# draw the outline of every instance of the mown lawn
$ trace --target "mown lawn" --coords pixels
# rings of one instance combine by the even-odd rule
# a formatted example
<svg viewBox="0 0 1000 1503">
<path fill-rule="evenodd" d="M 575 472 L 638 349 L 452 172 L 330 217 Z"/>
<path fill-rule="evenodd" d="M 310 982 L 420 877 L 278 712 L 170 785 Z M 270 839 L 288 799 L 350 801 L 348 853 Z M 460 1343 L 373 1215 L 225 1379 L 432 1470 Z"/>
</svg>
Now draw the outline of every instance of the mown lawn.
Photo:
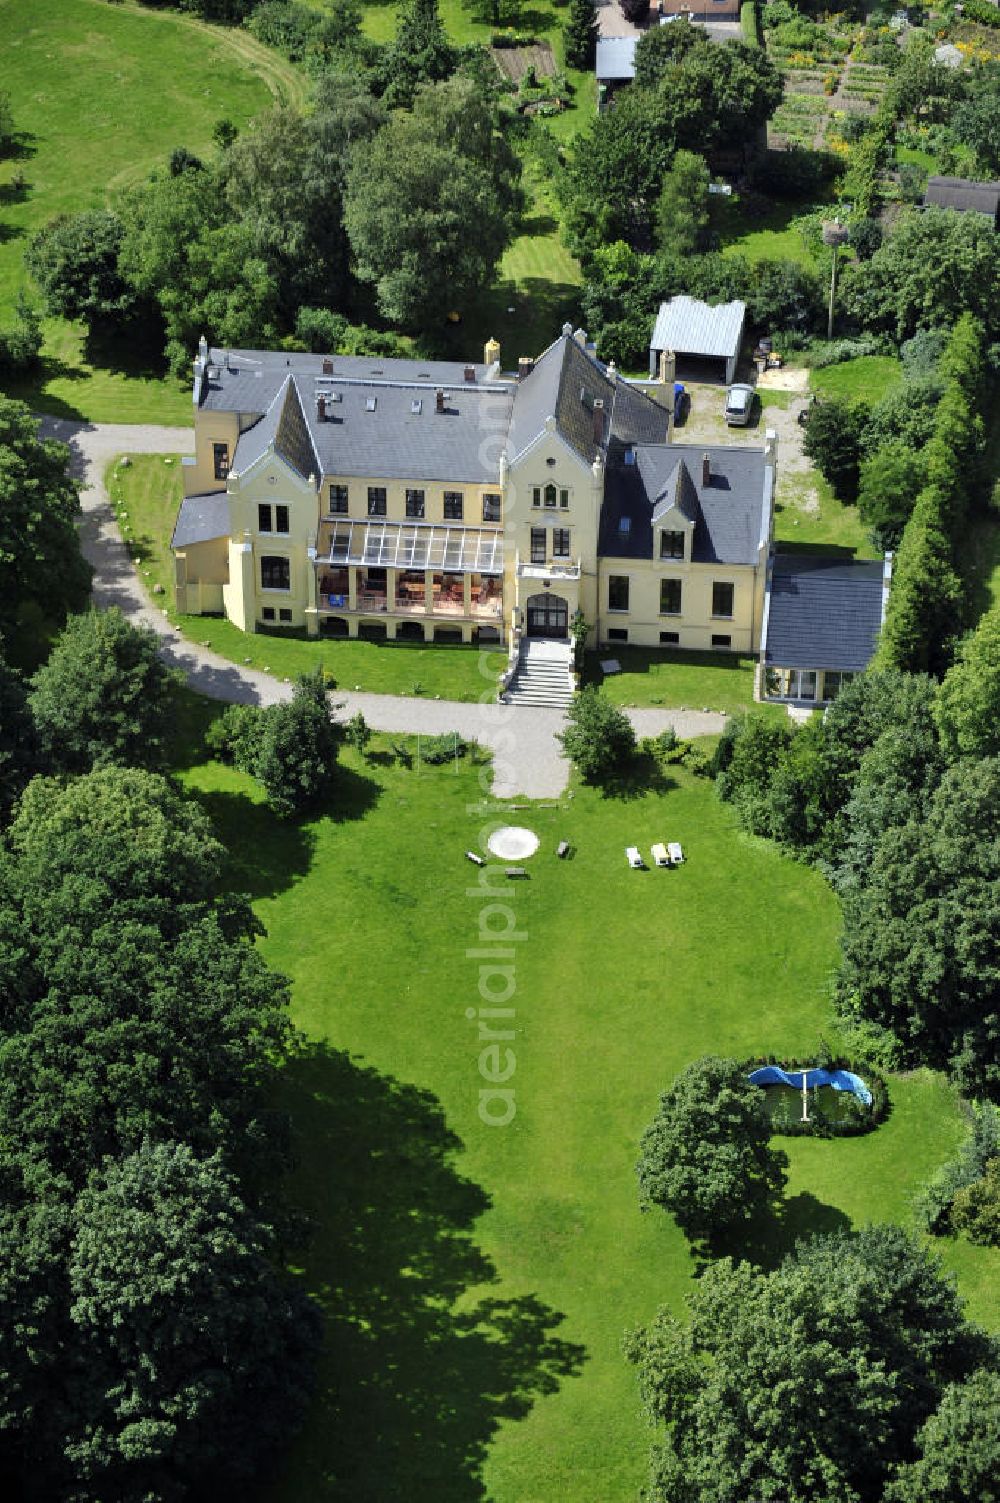
<svg viewBox="0 0 1000 1503">
<path fill-rule="evenodd" d="M 504 653 L 480 653 L 476 647 L 398 643 L 377 644 L 358 640 L 315 640 L 280 635 L 244 633 L 226 619 L 178 615 L 174 605 L 173 560 L 169 545 L 183 489 L 179 455 L 135 455 L 125 469 L 115 460 L 106 471 L 106 487 L 125 539 L 153 604 L 164 611 L 189 639 L 207 646 L 229 660 L 290 679 L 321 666 L 340 688 L 474 702 L 496 689 L 496 678 L 506 659 Z"/>
<path fill-rule="evenodd" d="M 213 124 L 224 116 L 240 126 L 276 99 L 302 103 L 306 81 L 293 67 L 240 29 L 213 28 L 176 12 L 97 0 L 0 0 L 0 89 L 8 91 L 21 140 L 20 155 L 0 163 L 0 320 L 7 321 L 19 288 L 27 285 L 22 256 L 29 236 L 56 215 L 110 202 L 117 191 L 140 181 L 178 145 L 209 153 Z M 99 421 L 178 421 L 190 416 L 190 395 L 137 360 L 125 337 L 112 351 L 87 348 L 80 326 L 49 320 L 40 375 L 11 390 L 41 410 Z M 24 177 L 23 189 L 10 187 L 17 173 Z"/>
<path fill-rule="evenodd" d="M 667 708 L 708 709 L 736 713 L 749 707 L 753 698 L 754 659 L 730 654 L 711 654 L 617 645 L 588 654 L 585 667 L 585 681 L 600 684 L 606 697 L 616 704 L 626 706 L 660 706 Z M 614 658 L 620 663 L 622 672 L 604 676 L 599 661 Z"/>
<path fill-rule="evenodd" d="M 876 403 L 902 380 L 902 365 L 898 358 L 890 356 L 865 356 L 810 372 L 810 388 L 823 398 Z"/>
<path fill-rule="evenodd" d="M 836 1041 L 825 1001 L 840 919 L 835 899 L 819 875 L 741 833 L 709 784 L 678 771 L 674 786 L 619 802 L 578 787 L 556 807 L 535 805 L 512 816 L 542 837 L 526 883 L 504 884 L 491 913 L 463 854 L 492 822 L 477 765 L 401 768 L 379 742 L 367 765 L 348 754 L 342 794 L 330 816 L 297 828 L 271 818 L 250 781 L 213 763 L 194 767 L 184 778 L 204 799 L 233 853 L 233 881 L 250 887 L 267 930 L 266 957 L 292 978 L 293 1012 L 311 1045 L 289 1072 L 284 1100 L 296 1122 L 295 1196 L 316 1224 L 302 1276 L 328 1309 L 331 1331 L 316 1404 L 268 1503 L 349 1496 L 360 1503 L 407 1495 L 417 1503 L 464 1503 L 476 1496 L 480 1455 L 488 1447 L 482 1494 L 499 1503 L 622 1503 L 636 1496 L 645 1474 L 648 1436 L 620 1335 L 664 1303 L 680 1315 L 695 1270 L 684 1241 L 666 1216 L 638 1213 L 633 1167 L 639 1135 L 673 1073 L 704 1051 L 808 1053 L 822 1035 Z M 763 1230 L 754 1252 L 770 1261 L 806 1231 L 908 1214 L 909 1198 L 961 1137 L 958 1104 L 939 1079 L 921 1074 L 892 1082 L 893 1115 L 871 1138 L 788 1143 L 793 1173 L 784 1221 Z M 480 1006 L 480 926 L 516 926 L 513 1007 L 515 1119 L 504 1128 L 480 1120 L 476 1008 Z M 537 1298 L 542 1328 L 550 1311 L 566 1317 L 553 1334 L 586 1349 L 583 1366 L 521 1418 L 516 1395 L 529 1393 L 539 1353 L 537 1322 L 510 1306 L 501 1350 L 472 1336 L 460 1314 L 481 1293 L 498 1300 Z M 621 856 L 625 845 L 679 838 L 690 860 L 680 871 L 631 873 Z M 996 1256 L 963 1246 L 954 1260 L 976 1313 L 987 1317 Z M 477 1247 L 493 1261 L 496 1281 L 473 1290 L 484 1274 Z M 572 841 L 573 860 L 555 859 L 559 839 Z"/>
<path fill-rule="evenodd" d="M 763 214 L 748 215 L 737 195 L 730 198 L 715 198 L 712 202 L 712 227 L 719 233 L 723 254 L 745 256 L 752 264 L 765 259 L 790 259 L 812 269 L 816 264 L 812 250 L 797 229 L 789 227 L 791 221 L 803 213 L 802 205 L 793 203 L 776 204 Z"/>
</svg>

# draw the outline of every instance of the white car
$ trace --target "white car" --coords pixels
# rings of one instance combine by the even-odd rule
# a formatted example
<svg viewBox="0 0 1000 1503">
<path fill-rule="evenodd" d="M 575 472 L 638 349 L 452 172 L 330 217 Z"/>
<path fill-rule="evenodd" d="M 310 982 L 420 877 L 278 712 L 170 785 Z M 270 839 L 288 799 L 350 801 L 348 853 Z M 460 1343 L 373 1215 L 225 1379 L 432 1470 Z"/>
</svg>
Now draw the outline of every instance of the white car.
<svg viewBox="0 0 1000 1503">
<path fill-rule="evenodd" d="M 751 422 L 755 395 L 753 386 L 745 384 L 735 384 L 728 389 L 724 413 L 727 426 L 746 426 Z"/>
</svg>

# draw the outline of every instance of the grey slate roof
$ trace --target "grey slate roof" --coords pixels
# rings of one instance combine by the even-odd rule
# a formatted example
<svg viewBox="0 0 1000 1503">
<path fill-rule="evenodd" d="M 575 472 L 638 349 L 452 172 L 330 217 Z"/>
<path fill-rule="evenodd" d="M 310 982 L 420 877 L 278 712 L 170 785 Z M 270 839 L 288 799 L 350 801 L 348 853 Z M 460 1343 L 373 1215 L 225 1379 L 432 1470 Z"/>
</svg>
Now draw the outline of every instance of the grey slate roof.
<svg viewBox="0 0 1000 1503">
<path fill-rule="evenodd" d="M 667 510 L 660 502 L 673 484 L 680 493 L 683 511 L 695 521 L 692 558 L 696 562 L 731 565 L 756 563 L 769 524 L 769 498 L 765 500 L 765 466 L 763 450 L 745 446 L 722 446 L 706 449 L 698 446 L 657 444 L 636 447 L 634 466 L 618 462 L 607 471 L 598 545 L 599 554 L 612 557 L 649 559 L 654 556 L 653 518 Z M 707 452 L 710 457 L 709 485 L 702 485 L 702 455 Z M 625 531 L 621 527 L 622 518 L 629 519 Z M 688 479 L 677 473 L 683 467 Z"/>
<path fill-rule="evenodd" d="M 976 212 L 984 215 L 997 224 L 1000 213 L 1000 182 L 982 182 L 943 176 L 931 176 L 928 180 L 923 205 L 949 208 L 959 212 Z"/>
<path fill-rule="evenodd" d="M 228 538 L 230 534 L 229 498 L 225 490 L 216 492 L 190 495 L 181 502 L 170 546 L 176 549 L 219 538 Z"/>
<path fill-rule="evenodd" d="M 202 381 L 200 406 L 204 409 L 262 415 L 268 410 L 285 380 L 290 374 L 298 378 L 303 391 L 309 390 L 316 378 L 322 378 L 324 360 L 332 361 L 334 374 L 355 380 L 377 380 L 427 383 L 433 386 L 456 387 L 464 382 L 465 362 L 417 360 L 336 355 L 331 357 L 317 354 L 211 349 L 207 363 L 213 374 Z M 478 384 L 487 378 L 487 367 L 473 364 Z"/>
<path fill-rule="evenodd" d="M 773 562 L 765 653 L 765 663 L 779 667 L 863 671 L 874 653 L 881 623 L 883 591 L 883 563 L 849 560 L 824 555 L 776 555 Z"/>
<path fill-rule="evenodd" d="M 588 465 L 594 462 L 599 447 L 595 435 L 594 402 L 604 402 L 603 445 L 611 456 L 628 444 L 661 442 L 666 434 L 667 413 L 643 392 L 619 377 L 609 378 L 605 367 L 583 348 L 572 334 L 565 332 L 541 355 L 530 374 L 517 383 L 507 447 L 508 457 L 514 459 L 543 431 L 548 417 L 555 417 L 558 432 Z"/>
<path fill-rule="evenodd" d="M 596 78 L 598 82 L 608 82 L 631 81 L 635 75 L 635 54 L 637 37 L 632 36 L 600 38 L 597 42 L 596 51 Z"/>
<path fill-rule="evenodd" d="M 415 477 L 472 484 L 496 483 L 513 399 L 513 385 L 464 381 L 464 367 L 447 366 L 453 375 L 457 368 L 459 381 L 448 386 L 444 412 L 437 412 L 435 384 L 405 383 L 377 377 L 344 377 L 283 372 L 279 388 L 265 416 L 240 435 L 232 465 L 235 474 L 244 473 L 271 445 L 303 476 L 343 475 L 392 480 Z M 432 372 L 438 363 L 394 362 Z M 326 418 L 320 420 L 316 400 L 320 393 L 326 398 Z"/>
<path fill-rule="evenodd" d="M 690 521 L 696 523 L 699 515 L 699 505 L 697 493 L 687 462 L 682 458 L 671 472 L 665 485 L 653 501 L 652 520 L 654 524 L 674 506 Z"/>
<path fill-rule="evenodd" d="M 649 347 L 657 351 L 668 350 L 685 354 L 729 359 L 739 351 L 746 310 L 745 304 L 738 300 L 713 306 L 685 295 L 678 295 L 660 304 Z"/>
</svg>

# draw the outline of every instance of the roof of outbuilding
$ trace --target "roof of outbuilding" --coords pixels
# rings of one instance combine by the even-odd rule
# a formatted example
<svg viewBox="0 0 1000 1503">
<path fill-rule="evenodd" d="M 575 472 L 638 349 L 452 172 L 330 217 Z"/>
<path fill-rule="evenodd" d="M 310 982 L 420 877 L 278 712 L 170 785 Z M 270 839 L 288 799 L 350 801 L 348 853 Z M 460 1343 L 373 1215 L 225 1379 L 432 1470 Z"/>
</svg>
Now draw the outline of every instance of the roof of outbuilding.
<svg viewBox="0 0 1000 1503">
<path fill-rule="evenodd" d="M 823 555 L 777 555 L 773 561 L 764 659 L 770 666 L 858 672 L 866 668 L 874 653 L 882 621 L 883 597 L 883 563 L 851 560 Z"/>
<path fill-rule="evenodd" d="M 229 499 L 226 491 L 192 494 L 181 502 L 170 546 L 178 549 L 230 535 Z"/>
<path fill-rule="evenodd" d="M 508 458 L 515 459 L 544 431 L 548 418 L 554 418 L 558 432 L 585 462 L 592 465 L 600 447 L 608 450 L 609 456 L 625 445 L 663 440 L 668 415 L 657 403 L 622 378 L 608 376 L 607 369 L 568 331 L 568 324 L 559 338 L 541 356 L 530 373 L 517 383 L 507 445 Z M 596 440 L 595 403 L 603 402 L 602 443 Z"/>
<path fill-rule="evenodd" d="M 632 80 L 635 75 L 635 55 L 637 38 L 633 36 L 600 38 L 597 43 L 596 52 L 596 78 L 598 82 L 614 82 Z"/>
<path fill-rule="evenodd" d="M 983 214 L 996 221 L 1000 212 L 1000 181 L 975 181 L 943 176 L 931 176 L 928 181 L 923 204 L 952 209 L 961 212 L 975 212 Z"/>
<path fill-rule="evenodd" d="M 669 510 L 665 500 L 673 488 L 683 514 L 694 523 L 693 561 L 727 565 L 754 564 L 767 540 L 770 511 L 764 450 L 745 446 L 722 446 L 706 449 L 697 446 L 657 444 L 636 447 L 634 464 L 616 463 L 607 473 L 600 525 L 599 554 L 613 557 L 647 559 L 654 557 L 653 525 Z M 709 454 L 709 481 L 703 485 L 703 454 Z"/>
<path fill-rule="evenodd" d="M 650 348 L 709 357 L 730 358 L 738 353 L 745 319 L 746 305 L 738 300 L 713 306 L 685 295 L 678 295 L 661 304 L 655 321 Z"/>
</svg>

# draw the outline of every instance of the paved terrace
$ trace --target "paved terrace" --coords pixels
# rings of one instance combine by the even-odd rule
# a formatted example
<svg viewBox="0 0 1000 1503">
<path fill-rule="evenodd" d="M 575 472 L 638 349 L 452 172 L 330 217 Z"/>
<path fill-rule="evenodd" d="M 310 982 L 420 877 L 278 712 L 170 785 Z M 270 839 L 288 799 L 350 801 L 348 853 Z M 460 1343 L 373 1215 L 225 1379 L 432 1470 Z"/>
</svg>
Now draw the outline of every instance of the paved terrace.
<svg viewBox="0 0 1000 1503">
<path fill-rule="evenodd" d="M 103 480 L 107 465 L 120 453 L 192 453 L 193 428 L 99 424 L 44 417 L 40 421 L 41 435 L 64 441 L 71 449 L 71 470 L 81 481 L 83 514 L 80 529 L 83 552 L 94 570 L 93 599 L 101 609 L 117 605 L 132 622 L 152 628 L 162 640 L 164 658 L 184 671 L 192 690 L 223 702 L 268 705 L 290 698 L 291 686 L 258 670 L 242 667 L 182 637 L 147 596 L 121 538 Z M 569 766 L 555 737 L 565 721 L 561 711 L 502 705 L 496 702 L 470 704 L 336 690 L 335 699 L 348 717 L 360 710 L 372 729 L 393 733 L 430 735 L 453 731 L 488 748 L 493 755 L 493 796 L 505 799 L 517 795 L 540 799 L 560 796 L 568 784 Z M 671 725 L 681 737 L 719 733 L 726 721 L 717 713 L 644 709 L 627 712 L 639 735 L 653 735 Z"/>
</svg>

